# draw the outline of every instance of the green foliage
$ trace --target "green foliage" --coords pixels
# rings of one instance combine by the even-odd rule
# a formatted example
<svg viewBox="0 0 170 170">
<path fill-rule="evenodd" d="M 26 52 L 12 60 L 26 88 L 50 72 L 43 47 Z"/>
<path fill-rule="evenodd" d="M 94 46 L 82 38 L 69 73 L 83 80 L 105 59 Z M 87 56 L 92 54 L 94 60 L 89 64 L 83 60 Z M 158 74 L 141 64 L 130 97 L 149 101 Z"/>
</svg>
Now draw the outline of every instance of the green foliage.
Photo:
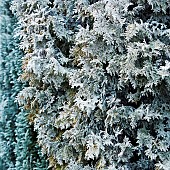
<svg viewBox="0 0 170 170">
<path fill-rule="evenodd" d="M 0 115 L 0 125 L 1 123 L 0 130 L 0 150 L 1 156 L 0 154 L 2 165 L 2 169 L 14 168 L 15 160 L 15 155 L 14 151 L 15 145 L 14 125 L 15 120 L 16 104 L 14 104 L 14 98 L 12 95 L 12 79 L 10 71 L 14 71 L 12 66 L 13 65 L 13 61 L 12 57 L 10 53 L 13 47 L 12 40 L 13 21 L 11 19 L 11 15 L 12 15 L 8 9 L 9 5 L 7 1 L 0 1 L 0 7 L 1 11 L 0 22 L 1 32 L 0 37 L 1 41 L 0 52 L 1 50 L 0 61 Z"/>
<path fill-rule="evenodd" d="M 28 113 L 23 110 L 21 106 L 19 108 L 15 100 L 18 93 L 26 84 L 19 81 L 19 76 L 20 78 L 22 72 L 21 68 L 23 53 L 19 48 L 19 42 L 18 38 L 15 34 L 15 29 L 18 25 L 16 24 L 17 20 L 13 15 L 10 10 L 10 0 L 6 0 L 4 1 L 0 1 L 0 8 L 1 12 L 0 21 L 0 40 L 1 38 L 0 47 L 0 170 L 9 170 L 43 169 L 47 169 L 47 162 L 41 152 L 37 144 L 36 139 L 36 134 L 33 130 L 28 121 Z"/>
</svg>

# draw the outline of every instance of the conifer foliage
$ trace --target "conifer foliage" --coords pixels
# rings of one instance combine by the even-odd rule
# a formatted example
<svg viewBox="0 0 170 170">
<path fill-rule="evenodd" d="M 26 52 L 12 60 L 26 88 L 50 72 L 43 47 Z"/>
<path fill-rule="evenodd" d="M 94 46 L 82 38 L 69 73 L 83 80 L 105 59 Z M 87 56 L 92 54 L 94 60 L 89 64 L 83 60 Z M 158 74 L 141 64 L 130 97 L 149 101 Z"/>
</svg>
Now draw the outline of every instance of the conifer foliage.
<svg viewBox="0 0 170 170">
<path fill-rule="evenodd" d="M 15 145 L 15 135 L 14 131 L 15 127 L 15 119 L 16 121 L 15 114 L 17 111 L 16 105 L 14 102 L 15 98 L 13 95 L 14 92 L 12 87 L 14 86 L 14 79 L 13 79 L 16 75 L 14 67 L 15 61 L 13 57 L 13 52 L 12 52 L 14 47 L 12 35 L 13 29 L 14 20 L 11 19 L 12 14 L 9 10 L 9 5 L 7 1 L 0 1 L 0 8 L 1 12 L 0 21 L 0 28 L 1 26 L 0 33 L 0 41 L 1 39 L 0 46 L 0 99 L 0 113 L 1 119 L 0 124 L 1 122 L 0 131 L 0 158 L 2 163 L 1 168 L 2 166 L 2 169 L 14 168 L 15 164 L 15 155 L 14 151 Z"/>
<path fill-rule="evenodd" d="M 19 21 L 18 32 L 15 34 L 21 38 L 20 47 L 24 52 L 22 67 L 23 71 L 21 79 L 29 84 L 21 90 L 17 96 L 17 100 L 21 107 L 27 110 L 30 123 L 34 124 L 34 129 L 37 133 L 38 142 L 42 149 L 43 153 L 47 154 L 50 165 L 53 169 L 62 170 L 148 170 L 156 169 L 162 170 L 168 170 L 170 166 L 170 132 L 170 116 L 170 94 L 170 13 L 169 0 L 72 0 L 13 0 L 11 6 L 13 13 Z M 18 119 L 19 122 L 23 121 Z"/>
<path fill-rule="evenodd" d="M 36 169 L 47 170 L 47 163 L 40 152 L 40 149 L 37 144 L 36 139 L 36 135 L 33 131 L 33 127 L 29 123 L 27 118 L 28 114 L 22 107 L 18 107 L 18 105 L 15 100 L 17 95 L 23 88 L 26 84 L 19 81 L 18 79 L 22 72 L 21 67 L 21 59 L 23 56 L 23 52 L 19 48 L 19 42 L 18 38 L 15 34 L 16 23 L 17 21 L 13 15 L 10 9 L 11 0 L 0 0 L 0 13 L 1 11 L 0 20 L 0 79 L 0 170 L 29 170 Z"/>
</svg>

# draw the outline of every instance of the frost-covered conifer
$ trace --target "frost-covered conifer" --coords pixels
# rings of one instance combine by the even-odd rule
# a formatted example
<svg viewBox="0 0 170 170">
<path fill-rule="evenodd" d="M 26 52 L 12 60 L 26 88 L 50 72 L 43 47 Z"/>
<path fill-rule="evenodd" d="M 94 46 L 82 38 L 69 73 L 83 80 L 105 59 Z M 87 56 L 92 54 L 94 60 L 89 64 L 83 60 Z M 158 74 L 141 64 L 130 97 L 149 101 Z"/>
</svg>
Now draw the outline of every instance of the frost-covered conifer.
<svg viewBox="0 0 170 170">
<path fill-rule="evenodd" d="M 161 169 L 168 170 L 170 165 L 169 148 L 170 144 L 169 121 L 169 102 L 170 82 L 169 78 L 170 58 L 170 24 L 169 26 L 170 16 L 169 1 L 141 0 L 101 0 L 97 1 L 87 0 L 64 0 L 28 1 L 14 0 L 12 6 L 13 11 L 18 18 L 21 25 L 21 32 L 18 33 L 22 40 L 20 46 L 25 52 L 22 79 L 29 82 L 29 87 L 24 88 L 18 95 L 18 102 L 28 110 L 30 119 L 38 133 L 38 142 L 42 147 L 44 152 L 48 154 L 50 165 L 55 167 L 55 169 L 76 170 L 96 170 L 100 169 L 107 170 L 129 170 L 140 169 L 144 170 L 157 169 Z"/>
<path fill-rule="evenodd" d="M 14 1 L 11 7 L 18 18 L 21 25 L 22 32 L 18 32 L 22 39 L 21 47 L 25 52 L 23 66 L 24 72 L 22 75 L 22 79 L 28 81 L 29 87 L 24 88 L 20 94 L 18 100 L 20 104 L 24 104 L 24 107 L 30 111 L 29 118 L 31 122 L 34 122 L 35 128 L 38 132 L 38 142 L 42 147 L 44 152 L 49 155 L 49 160 L 51 165 L 59 166 L 61 158 L 63 147 L 65 147 L 65 142 L 62 143 L 62 147 L 60 150 L 57 146 L 59 143 L 56 137 L 61 135 L 60 129 L 57 130 L 55 126 L 55 119 L 62 108 L 61 107 L 67 99 L 65 98 L 75 91 L 71 89 L 67 93 L 66 91 L 69 86 L 68 79 L 66 75 L 70 71 L 66 66 L 70 66 L 71 61 L 68 61 L 69 55 L 69 45 L 71 45 L 75 29 L 75 25 L 73 16 L 74 8 L 74 1 L 55 1 L 52 3 L 49 1 L 26 1 L 22 4 L 21 1 Z"/>
<path fill-rule="evenodd" d="M 74 139 L 75 141 L 80 140 L 80 136 L 76 135 L 71 136 L 75 130 L 77 134 L 84 131 L 84 139 L 80 142 L 85 149 L 83 159 L 90 161 L 92 166 L 96 169 L 154 169 L 159 167 L 161 169 L 168 169 L 170 162 L 168 149 L 170 136 L 169 129 L 169 92 L 170 88 L 169 79 L 169 71 L 170 43 L 169 45 L 170 33 L 169 17 L 170 10 L 167 1 L 131 1 L 125 0 L 115 1 L 103 0 L 91 5 L 86 8 L 86 14 L 92 18 L 93 22 L 85 27 L 81 27 L 76 37 L 75 47 L 73 49 L 73 54 L 79 66 L 77 70 L 71 77 L 70 81 L 73 87 L 79 87 L 75 97 L 73 107 L 78 107 L 80 110 L 78 114 L 81 118 L 82 122 L 70 129 L 65 131 L 64 135 L 69 141 Z M 73 146 L 78 143 L 72 142 Z"/>
</svg>

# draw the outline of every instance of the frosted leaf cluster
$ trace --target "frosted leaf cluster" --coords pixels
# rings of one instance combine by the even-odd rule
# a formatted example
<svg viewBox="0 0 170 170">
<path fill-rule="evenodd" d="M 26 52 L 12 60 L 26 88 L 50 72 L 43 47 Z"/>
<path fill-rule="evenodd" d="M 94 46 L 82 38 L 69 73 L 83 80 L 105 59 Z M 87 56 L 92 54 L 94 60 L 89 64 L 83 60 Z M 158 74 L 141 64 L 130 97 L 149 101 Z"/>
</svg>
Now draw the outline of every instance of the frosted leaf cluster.
<svg viewBox="0 0 170 170">
<path fill-rule="evenodd" d="M 170 136 L 169 129 L 169 118 L 170 110 L 169 101 L 170 83 L 169 78 L 170 58 L 170 43 L 169 45 L 170 33 L 169 17 L 170 10 L 167 1 L 119 0 L 75 0 L 61 1 L 57 0 L 51 1 L 25 1 L 13 0 L 11 7 L 15 16 L 19 18 L 19 26 L 21 30 L 18 34 L 21 39 L 20 47 L 24 50 L 22 81 L 28 82 L 29 86 L 22 90 L 16 99 L 30 112 L 31 121 L 38 134 L 37 138 L 43 152 L 47 154 L 50 163 L 49 167 L 53 167 L 57 169 L 75 170 L 80 169 L 126 170 L 133 169 L 143 169 L 145 170 L 158 168 L 166 170 L 169 164 L 169 140 Z"/>
</svg>

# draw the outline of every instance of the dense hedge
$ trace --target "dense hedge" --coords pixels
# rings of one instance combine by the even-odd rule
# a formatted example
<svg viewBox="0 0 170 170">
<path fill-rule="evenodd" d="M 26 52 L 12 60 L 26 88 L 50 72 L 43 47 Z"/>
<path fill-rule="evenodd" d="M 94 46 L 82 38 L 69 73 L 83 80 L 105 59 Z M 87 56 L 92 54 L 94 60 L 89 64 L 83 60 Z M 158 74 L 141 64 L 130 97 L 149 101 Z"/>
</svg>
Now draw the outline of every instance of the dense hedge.
<svg viewBox="0 0 170 170">
<path fill-rule="evenodd" d="M 170 87 L 170 42 L 170 12 L 169 1 L 149 0 L 45 0 L 13 0 L 11 6 L 13 13 L 18 20 L 18 26 L 15 34 L 21 38 L 20 47 L 24 52 L 21 78 L 23 82 L 27 82 L 28 86 L 21 90 L 17 96 L 17 100 L 20 106 L 27 110 L 30 123 L 34 124 L 34 129 L 37 133 L 38 142 L 42 149 L 43 153 L 47 154 L 50 165 L 53 169 L 76 170 L 134 170 L 139 169 L 144 170 L 161 169 L 168 170 L 170 166 L 169 148 L 170 144 L 169 122 L 170 106 L 169 97 Z"/>
</svg>

